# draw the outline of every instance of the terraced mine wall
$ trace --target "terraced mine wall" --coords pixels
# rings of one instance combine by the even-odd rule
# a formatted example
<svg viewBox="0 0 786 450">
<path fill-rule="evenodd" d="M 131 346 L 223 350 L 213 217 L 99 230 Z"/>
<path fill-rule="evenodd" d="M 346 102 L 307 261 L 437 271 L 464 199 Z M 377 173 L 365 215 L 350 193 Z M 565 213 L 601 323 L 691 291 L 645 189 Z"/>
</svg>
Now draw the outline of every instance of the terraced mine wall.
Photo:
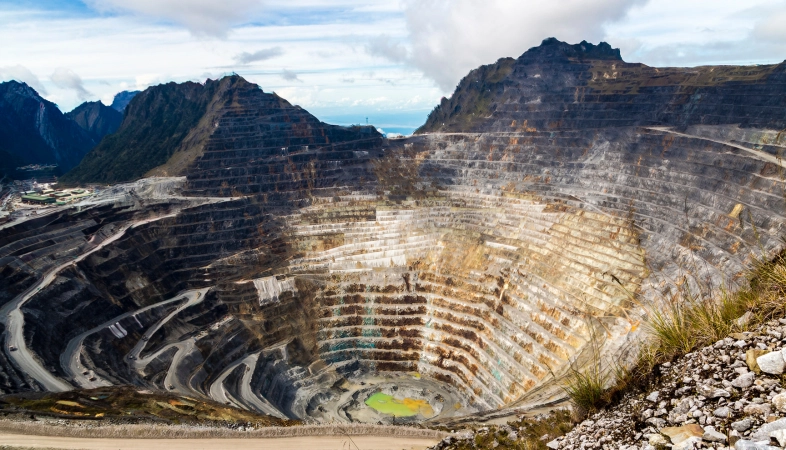
<svg viewBox="0 0 786 450">
<path fill-rule="evenodd" d="M 386 140 L 369 127 L 342 128 L 323 124 L 302 110 L 237 79 L 230 102 L 214 113 L 214 130 L 179 188 L 166 196 L 151 188 L 103 211 L 120 224 L 137 223 L 112 242 L 64 270 L 23 306 L 25 342 L 50 372 L 74 387 L 127 383 L 206 397 L 273 415 L 320 421 L 392 421 L 362 406 L 373 392 L 428 401 L 435 413 L 398 421 L 444 420 L 485 410 L 541 404 L 561 398 L 558 376 L 599 348 L 604 358 L 624 361 L 634 355 L 648 311 L 688 290 L 700 296 L 745 282 L 740 275 L 753 258 L 780 250 L 786 210 L 779 127 L 785 108 L 754 94 L 784 95 L 778 67 L 728 70 L 708 88 L 686 87 L 685 78 L 653 75 L 640 66 L 639 79 L 624 71 L 608 82 L 628 86 L 613 95 L 589 84 L 577 98 L 575 80 L 593 80 L 590 68 L 618 60 L 611 48 L 547 43 L 509 64 L 512 70 L 482 69 L 500 89 L 470 114 L 467 109 L 472 73 L 454 95 L 456 114 L 442 117 L 445 103 L 431 115 L 426 130 L 445 119 L 445 128 L 406 139 Z M 61 260 L 85 252 L 80 245 L 95 238 L 98 208 L 68 216 L 69 244 L 55 242 L 60 222 L 30 222 L 0 231 L 5 251 L 3 289 L 14 299 Z M 542 75 L 540 102 L 530 110 L 517 76 L 525 70 Z M 700 114 L 662 115 L 664 101 L 675 107 L 682 96 Z M 7 380 L 7 391 L 43 388 L 37 380 Z M 23 264 L 41 251 L 55 262 L 36 268 Z M 6 349 L 0 363 L 19 374 L 16 354 Z M 683 91 L 700 95 L 701 105 L 692 101 Z"/>
</svg>

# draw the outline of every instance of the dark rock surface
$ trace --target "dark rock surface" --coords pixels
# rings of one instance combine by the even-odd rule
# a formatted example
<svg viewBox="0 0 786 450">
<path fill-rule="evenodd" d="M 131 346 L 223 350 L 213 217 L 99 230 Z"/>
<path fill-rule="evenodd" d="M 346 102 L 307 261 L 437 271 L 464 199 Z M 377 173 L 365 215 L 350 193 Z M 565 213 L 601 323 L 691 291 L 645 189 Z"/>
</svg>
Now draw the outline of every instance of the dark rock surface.
<svg viewBox="0 0 786 450">
<path fill-rule="evenodd" d="M 474 70 L 460 82 L 450 99 L 443 99 L 418 132 L 477 132 L 538 130 L 545 131 L 655 125 L 686 127 L 692 125 L 740 124 L 744 127 L 770 128 L 780 130 L 786 127 L 786 64 L 754 66 L 706 66 L 690 68 L 656 68 L 637 63 L 627 63 L 605 42 L 597 46 L 585 43 L 570 45 L 551 38 L 516 59 L 506 58 Z"/>
<path fill-rule="evenodd" d="M 94 102 L 85 102 L 66 114 L 66 116 L 75 122 L 89 134 L 95 143 L 99 143 L 103 137 L 116 131 L 122 122 L 123 114 L 112 108 L 106 106 L 98 100 Z"/>
<path fill-rule="evenodd" d="M 66 116 L 62 114 L 56 105 L 40 97 L 37 92 L 24 83 L 9 81 L 0 83 L 0 173 L 11 174 L 16 167 L 32 164 L 58 165 L 60 173 L 64 173 L 78 164 L 95 143 L 89 134 Z"/>
<path fill-rule="evenodd" d="M 116 94 L 110 107 L 114 109 L 119 112 L 123 113 L 128 105 L 135 96 L 142 91 L 123 91 L 117 94 Z"/>
</svg>

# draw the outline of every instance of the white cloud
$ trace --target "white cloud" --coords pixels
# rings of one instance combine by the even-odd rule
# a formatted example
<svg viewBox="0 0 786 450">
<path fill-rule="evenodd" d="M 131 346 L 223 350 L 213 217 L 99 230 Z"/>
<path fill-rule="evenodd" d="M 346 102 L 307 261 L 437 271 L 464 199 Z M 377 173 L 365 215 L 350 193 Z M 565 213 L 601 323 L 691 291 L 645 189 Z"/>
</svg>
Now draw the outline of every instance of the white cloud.
<svg viewBox="0 0 786 450">
<path fill-rule="evenodd" d="M 294 71 L 286 70 L 288 69 L 283 69 L 280 74 L 281 78 L 287 81 L 292 81 L 303 82 Z"/>
<path fill-rule="evenodd" d="M 0 67 L 0 79 L 7 80 L 14 80 L 24 82 L 38 92 L 39 95 L 44 96 L 48 95 L 48 92 L 35 74 L 25 67 L 21 65 L 16 65 L 14 66 L 10 66 Z"/>
<path fill-rule="evenodd" d="M 786 3 L 782 0 L 747 0 L 743 2 L 736 0 L 657 0 L 630 9 L 625 18 L 608 25 L 606 39 L 613 45 L 621 47 L 623 58 L 627 61 L 640 62 L 655 66 L 692 66 L 706 64 L 755 64 L 779 62 L 786 58 L 786 29 L 783 24 L 786 19 Z"/>
<path fill-rule="evenodd" d="M 503 0 L 405 0 L 405 13 L 411 51 L 407 52 L 402 45 L 382 36 L 370 41 L 367 49 L 394 62 L 406 61 L 434 81 L 444 90 L 451 90 L 464 75 L 477 66 L 490 63 L 501 57 L 518 56 L 530 47 L 538 45 L 544 38 L 553 36 L 570 42 L 585 40 L 596 42 L 604 35 L 604 25 L 624 17 L 629 8 L 645 0 L 540 0 L 527 2 Z"/>
<path fill-rule="evenodd" d="M 753 32 L 753 36 L 763 41 L 783 44 L 786 40 L 786 7 L 784 7 L 779 10 L 774 11 L 765 18 L 756 23 Z"/>
<path fill-rule="evenodd" d="M 375 37 L 370 40 L 366 47 L 367 52 L 372 55 L 380 56 L 396 63 L 401 63 L 406 62 L 409 58 L 409 50 L 401 43 L 391 38 L 390 36 L 384 34 Z"/>
<path fill-rule="evenodd" d="M 88 99 L 92 94 L 85 89 L 83 81 L 80 76 L 70 69 L 62 68 L 56 68 L 50 77 L 51 81 L 57 86 L 64 89 L 69 89 L 75 91 L 79 99 L 84 101 Z"/>
<path fill-rule="evenodd" d="M 82 0 L 90 6 L 101 12 L 131 12 L 158 19 L 165 19 L 183 25 L 193 34 L 199 36 L 225 37 L 232 26 L 246 22 L 249 18 L 249 14 L 259 9 L 261 5 L 260 0 Z"/>
<path fill-rule="evenodd" d="M 239 54 L 234 57 L 235 61 L 239 64 L 249 64 L 253 62 L 264 61 L 283 55 L 283 51 L 280 46 L 276 46 L 251 53 L 245 52 Z"/>
</svg>

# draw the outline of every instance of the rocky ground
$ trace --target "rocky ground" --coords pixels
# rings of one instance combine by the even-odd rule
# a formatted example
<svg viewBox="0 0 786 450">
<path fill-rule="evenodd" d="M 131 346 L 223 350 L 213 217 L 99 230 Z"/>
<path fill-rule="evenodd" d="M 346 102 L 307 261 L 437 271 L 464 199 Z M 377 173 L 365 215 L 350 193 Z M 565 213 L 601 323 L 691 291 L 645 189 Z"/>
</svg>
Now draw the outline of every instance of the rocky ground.
<svg viewBox="0 0 786 450">
<path fill-rule="evenodd" d="M 701 448 L 770 449 L 786 447 L 786 391 L 784 387 L 786 360 L 786 320 L 780 319 L 763 325 L 749 332 L 737 333 L 676 360 L 656 367 L 655 382 L 650 390 L 629 394 L 618 403 L 589 417 L 563 436 L 554 439 L 557 430 L 525 445 L 513 427 L 494 427 L 456 434 L 443 440 L 435 449 L 486 448 L 538 448 L 544 445 L 555 450 L 603 449 L 650 450 L 670 448 L 676 450 Z"/>
</svg>

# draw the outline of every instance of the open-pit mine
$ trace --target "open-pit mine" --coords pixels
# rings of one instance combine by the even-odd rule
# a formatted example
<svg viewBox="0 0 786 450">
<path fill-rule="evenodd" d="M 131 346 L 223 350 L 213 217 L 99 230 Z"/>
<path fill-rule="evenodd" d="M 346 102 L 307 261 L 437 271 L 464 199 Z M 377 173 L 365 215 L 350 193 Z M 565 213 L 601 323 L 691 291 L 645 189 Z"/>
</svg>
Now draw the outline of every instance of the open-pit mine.
<svg viewBox="0 0 786 450">
<path fill-rule="evenodd" d="M 324 124 L 304 110 L 234 75 L 191 88 L 213 94 L 202 118 L 162 169 L 139 181 L 96 187 L 96 195 L 72 204 L 42 208 L 37 215 L 17 217 L 0 226 L 0 387 L 5 393 L 129 385 L 209 399 L 274 416 L 316 422 L 449 423 L 465 417 L 490 417 L 511 411 L 555 404 L 565 398 L 559 378 L 599 353 L 604 360 L 625 363 L 635 356 L 649 310 L 685 291 L 700 296 L 744 282 L 739 276 L 754 257 L 780 251 L 786 212 L 782 151 L 786 145 L 786 65 L 739 67 L 656 68 L 624 62 L 607 43 L 569 45 L 552 39 L 520 56 L 473 70 L 412 137 L 388 140 L 371 127 L 341 127 Z M 141 107 L 145 92 L 131 102 L 125 122 Z"/>
</svg>

